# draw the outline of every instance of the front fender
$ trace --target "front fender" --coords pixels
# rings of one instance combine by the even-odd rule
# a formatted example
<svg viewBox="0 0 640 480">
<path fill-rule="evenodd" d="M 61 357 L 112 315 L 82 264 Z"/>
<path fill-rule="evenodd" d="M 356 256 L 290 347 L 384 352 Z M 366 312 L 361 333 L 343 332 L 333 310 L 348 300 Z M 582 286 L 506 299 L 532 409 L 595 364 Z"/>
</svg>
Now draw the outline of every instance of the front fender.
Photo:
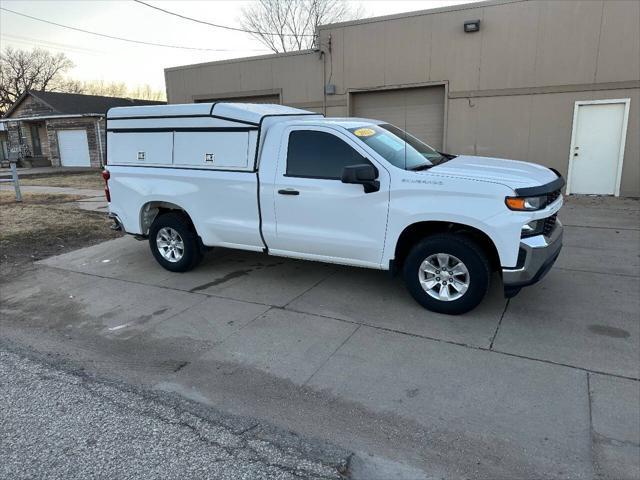
<svg viewBox="0 0 640 480">
<path fill-rule="evenodd" d="M 422 222 L 440 222 L 453 223 L 473 228 L 485 234 L 494 244 L 502 266 L 515 265 L 517 261 L 518 249 L 522 220 L 516 217 L 504 206 L 504 197 L 513 192 L 505 186 L 477 181 L 470 181 L 446 179 L 441 177 L 437 182 L 426 183 L 404 182 L 397 184 L 400 188 L 392 190 L 388 226 L 382 263 L 387 266 L 390 260 L 394 260 L 397 243 L 403 231 L 410 226 Z"/>
</svg>

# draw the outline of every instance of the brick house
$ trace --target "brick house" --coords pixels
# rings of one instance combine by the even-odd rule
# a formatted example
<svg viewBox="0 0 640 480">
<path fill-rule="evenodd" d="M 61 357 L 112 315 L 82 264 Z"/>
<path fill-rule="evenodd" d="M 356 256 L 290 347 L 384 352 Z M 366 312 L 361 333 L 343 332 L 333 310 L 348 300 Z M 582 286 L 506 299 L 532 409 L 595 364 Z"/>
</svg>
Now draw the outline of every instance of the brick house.
<svg viewBox="0 0 640 480">
<path fill-rule="evenodd" d="M 105 124 L 104 119 L 107 109 L 114 107 L 164 104 L 161 102 L 112 97 L 52 92 L 28 91 L 23 94 L 10 108 L 0 121 L 4 126 L 6 138 L 6 148 L 9 158 L 16 158 L 22 166 L 51 166 L 58 167 L 72 166 L 101 167 L 104 163 Z"/>
</svg>

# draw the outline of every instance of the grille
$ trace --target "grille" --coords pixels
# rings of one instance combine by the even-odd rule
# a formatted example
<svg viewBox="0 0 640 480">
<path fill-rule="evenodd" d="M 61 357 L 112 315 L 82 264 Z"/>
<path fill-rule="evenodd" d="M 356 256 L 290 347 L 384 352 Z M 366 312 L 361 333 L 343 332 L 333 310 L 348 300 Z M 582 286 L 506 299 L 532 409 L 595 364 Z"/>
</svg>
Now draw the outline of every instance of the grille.
<svg viewBox="0 0 640 480">
<path fill-rule="evenodd" d="M 544 220 L 543 232 L 542 232 L 545 236 L 549 236 L 551 234 L 555 227 L 557 219 L 557 213 L 549 217 Z"/>
<path fill-rule="evenodd" d="M 546 204 L 548 205 L 552 203 L 560 196 L 561 192 L 560 190 L 557 190 L 547 194 L 547 202 Z"/>
</svg>

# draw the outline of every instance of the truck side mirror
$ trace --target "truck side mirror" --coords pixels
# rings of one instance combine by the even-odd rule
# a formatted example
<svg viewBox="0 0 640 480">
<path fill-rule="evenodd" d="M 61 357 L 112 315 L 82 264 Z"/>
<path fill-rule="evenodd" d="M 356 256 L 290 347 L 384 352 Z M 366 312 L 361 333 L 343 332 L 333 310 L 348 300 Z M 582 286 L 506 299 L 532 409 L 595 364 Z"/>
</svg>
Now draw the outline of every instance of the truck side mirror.
<svg viewBox="0 0 640 480">
<path fill-rule="evenodd" d="M 344 167 L 342 175 L 342 183 L 353 184 L 359 184 L 363 185 L 365 193 L 372 193 L 380 190 L 380 182 L 376 180 L 378 173 L 377 169 L 372 164 L 358 164 Z"/>
</svg>

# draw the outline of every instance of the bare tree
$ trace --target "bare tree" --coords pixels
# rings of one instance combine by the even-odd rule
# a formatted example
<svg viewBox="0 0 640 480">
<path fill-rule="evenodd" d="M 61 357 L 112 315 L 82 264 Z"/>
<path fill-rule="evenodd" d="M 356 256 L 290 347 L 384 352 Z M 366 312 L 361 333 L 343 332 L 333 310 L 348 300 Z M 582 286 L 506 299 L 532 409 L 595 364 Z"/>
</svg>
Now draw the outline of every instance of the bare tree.
<svg viewBox="0 0 640 480">
<path fill-rule="evenodd" d="M 362 13 L 360 8 L 354 9 L 344 0 L 259 0 L 247 7 L 242 9 L 240 23 L 246 30 L 250 30 L 252 35 L 275 53 L 313 48 L 316 30 L 318 25 L 350 20 L 361 17 Z"/>
<path fill-rule="evenodd" d="M 65 55 L 61 53 L 55 55 L 45 50 L 36 48 L 30 51 L 15 49 L 7 46 L 0 54 L 0 114 L 3 114 L 26 90 L 55 91 L 66 91 L 75 86 L 64 78 L 64 74 L 74 66 L 71 60 Z"/>
<path fill-rule="evenodd" d="M 148 84 L 143 84 L 129 89 L 129 96 L 132 98 L 146 100 L 162 101 L 166 101 L 166 93 L 161 90 L 155 90 Z"/>
<path fill-rule="evenodd" d="M 81 82 L 81 93 L 89 95 L 96 95 L 114 97 L 127 97 L 128 89 L 126 83 L 114 81 L 109 82 L 104 80 L 91 80 Z"/>
<path fill-rule="evenodd" d="M 114 81 L 110 82 L 102 80 L 95 80 L 91 81 L 79 82 L 80 87 L 78 93 L 93 95 L 98 95 L 114 97 L 125 97 L 146 100 L 158 100 L 162 101 L 166 100 L 165 93 L 160 90 L 154 90 L 151 86 L 147 84 L 130 87 L 124 82 Z"/>
</svg>

